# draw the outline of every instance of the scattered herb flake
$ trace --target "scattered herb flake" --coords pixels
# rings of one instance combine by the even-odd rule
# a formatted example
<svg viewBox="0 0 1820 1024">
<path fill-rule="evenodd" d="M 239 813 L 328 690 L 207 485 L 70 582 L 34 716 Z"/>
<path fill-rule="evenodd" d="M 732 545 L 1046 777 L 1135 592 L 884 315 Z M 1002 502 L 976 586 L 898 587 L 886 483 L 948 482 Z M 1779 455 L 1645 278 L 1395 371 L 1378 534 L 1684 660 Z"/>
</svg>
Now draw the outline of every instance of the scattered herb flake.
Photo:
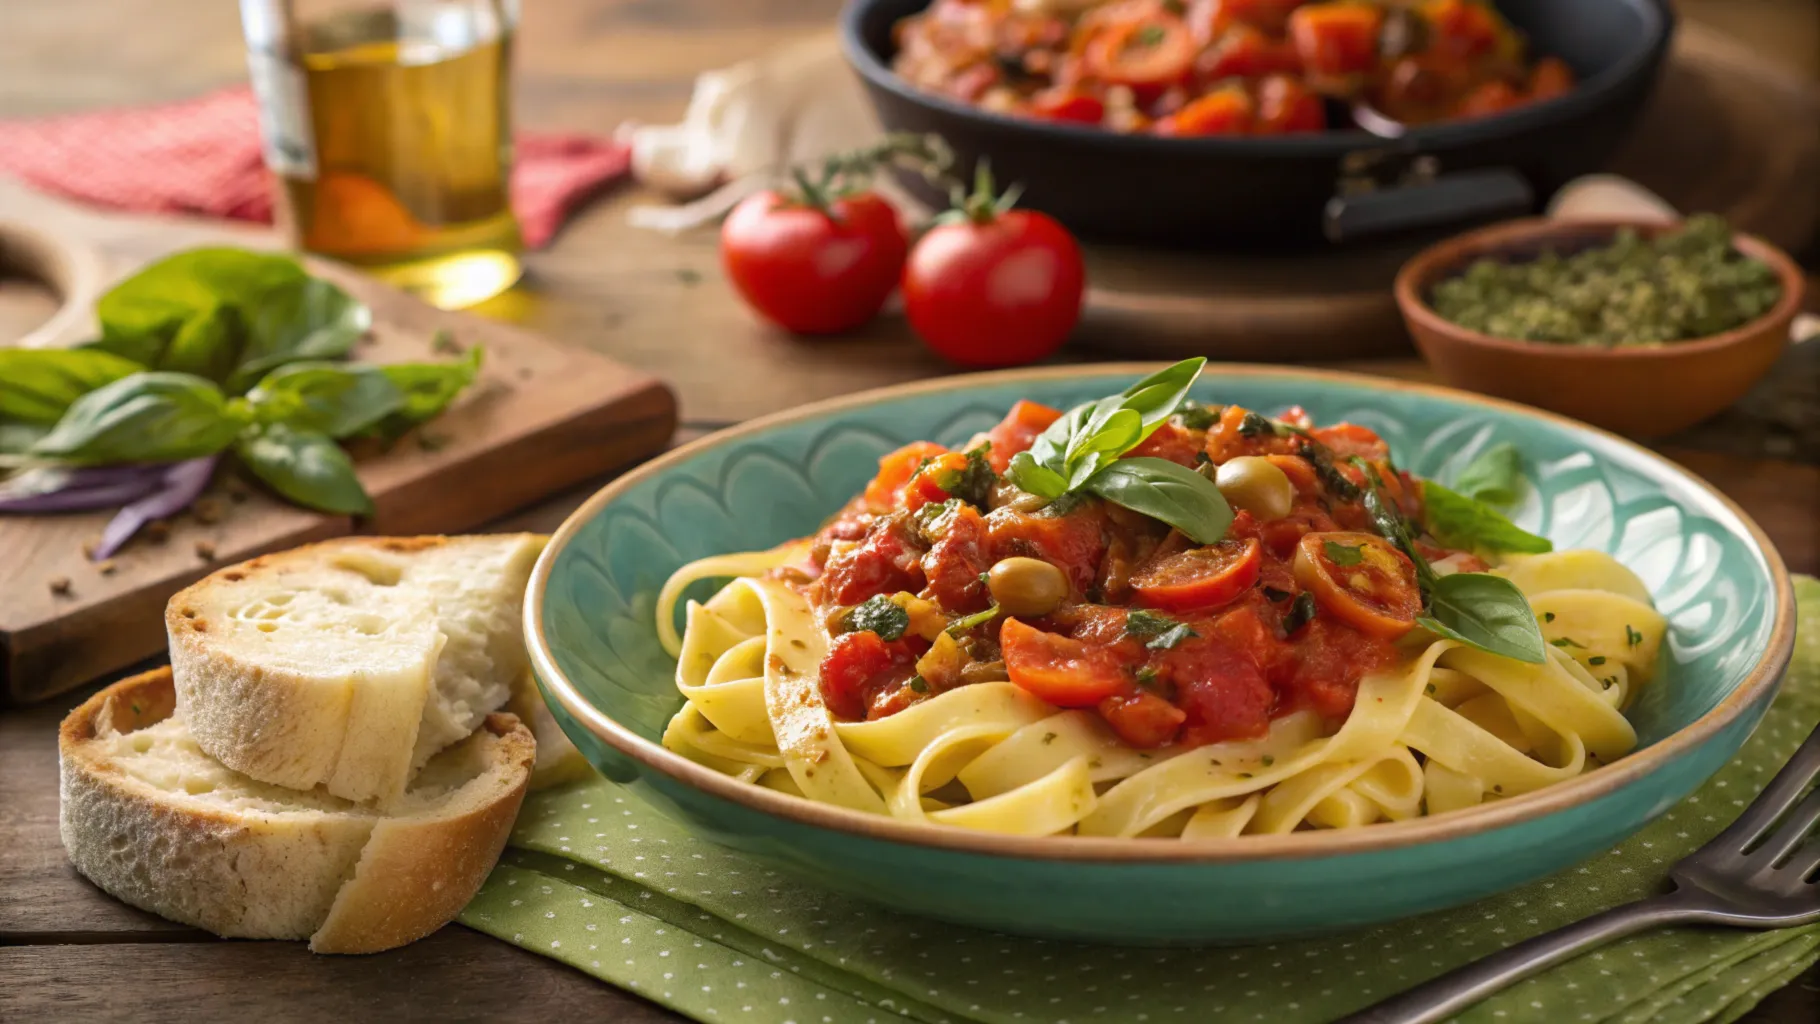
<svg viewBox="0 0 1820 1024">
<path fill-rule="evenodd" d="M 1545 612 L 1543 620 L 1546 623 L 1551 623 L 1555 621 L 1556 615 L 1552 612 Z"/>
<path fill-rule="evenodd" d="M 1350 546 L 1327 540 L 1324 544 L 1324 551 L 1327 559 L 1335 565 L 1341 567 L 1359 566 L 1363 562 L 1362 544 Z"/>
<path fill-rule="evenodd" d="M 1275 759 L 1273 755 L 1269 754 L 1262 755 L 1261 761 L 1264 767 L 1270 767 L 1274 765 Z"/>
<path fill-rule="evenodd" d="M 908 685 L 911 690 L 918 693 L 928 693 L 930 688 L 926 680 L 921 675 L 913 675 L 908 681 Z"/>
<path fill-rule="evenodd" d="M 1635 647 L 1640 645 L 1644 639 L 1641 633 L 1635 630 L 1627 623 L 1625 627 L 1626 633 L 1627 646 Z"/>
<path fill-rule="evenodd" d="M 1185 402 L 1176 412 L 1184 427 L 1193 430 L 1208 430 L 1218 421 L 1220 410 L 1214 407 L 1192 402 Z"/>
<path fill-rule="evenodd" d="M 1588 664 L 1594 666 L 1599 666 L 1605 664 L 1608 659 L 1604 656 L 1593 656 L 1588 659 Z"/>
<path fill-rule="evenodd" d="M 1315 618 L 1317 610 L 1312 594 L 1305 591 L 1296 596 L 1288 615 L 1283 619 L 1284 634 L 1293 634 L 1305 626 Z"/>
<path fill-rule="evenodd" d="M 1294 596 L 1294 592 L 1279 589 L 1274 587 L 1267 586 L 1263 586 L 1261 590 L 1266 599 L 1272 602 L 1278 602 L 1289 599 Z"/>
<path fill-rule="evenodd" d="M 1057 733 L 1051 731 L 1044 734 L 1041 741 L 1043 745 L 1048 745 L 1055 741 L 1058 737 Z"/>
<path fill-rule="evenodd" d="M 909 614 L 905 609 L 892 602 L 887 595 L 876 595 L 850 610 L 844 618 L 842 623 L 846 632 L 871 631 L 887 642 L 900 639 L 909 626 Z"/>
<path fill-rule="evenodd" d="M 1549 641 L 1551 645 L 1560 648 L 1570 648 L 1585 649 L 1585 645 L 1566 637 L 1560 637 Z"/>
</svg>

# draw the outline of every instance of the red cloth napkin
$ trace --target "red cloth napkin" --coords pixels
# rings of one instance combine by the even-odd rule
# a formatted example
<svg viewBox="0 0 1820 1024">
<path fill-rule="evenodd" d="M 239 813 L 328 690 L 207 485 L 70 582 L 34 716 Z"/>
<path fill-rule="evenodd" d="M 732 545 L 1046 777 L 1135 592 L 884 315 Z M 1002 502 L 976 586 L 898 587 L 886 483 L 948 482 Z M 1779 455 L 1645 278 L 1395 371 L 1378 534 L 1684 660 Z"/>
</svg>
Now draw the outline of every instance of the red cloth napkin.
<svg viewBox="0 0 1820 1024">
<path fill-rule="evenodd" d="M 196 214 L 270 223 L 273 216 L 272 185 L 262 162 L 256 102 L 250 89 L 240 86 L 178 103 L 0 123 L 0 174 L 15 177 L 41 190 L 105 206 L 131 211 Z M 516 160 L 510 197 L 528 247 L 546 245 L 575 206 L 627 173 L 630 148 L 612 140 L 574 135 L 519 133 L 515 141 Z"/>
</svg>

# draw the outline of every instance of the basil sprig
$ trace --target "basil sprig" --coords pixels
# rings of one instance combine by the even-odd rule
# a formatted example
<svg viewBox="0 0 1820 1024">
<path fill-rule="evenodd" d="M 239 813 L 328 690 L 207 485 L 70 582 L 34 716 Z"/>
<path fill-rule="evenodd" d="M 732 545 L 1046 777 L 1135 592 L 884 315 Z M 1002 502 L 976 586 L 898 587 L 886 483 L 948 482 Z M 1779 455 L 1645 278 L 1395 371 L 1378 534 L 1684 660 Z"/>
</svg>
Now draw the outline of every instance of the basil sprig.
<svg viewBox="0 0 1820 1024">
<path fill-rule="evenodd" d="M 1501 505 L 1511 505 L 1520 497 L 1526 481 L 1523 474 L 1521 454 L 1513 443 L 1503 442 L 1488 448 L 1464 468 L 1454 479 L 1451 489 L 1459 494 L 1481 501 Z"/>
<path fill-rule="evenodd" d="M 1205 363 L 1204 357 L 1181 361 L 1137 382 L 1122 393 L 1074 407 L 1036 438 L 1029 451 L 1013 456 L 1006 474 L 1020 489 L 1051 500 L 1082 490 L 1167 523 L 1202 545 L 1214 543 L 1224 535 L 1233 515 L 1223 496 L 1208 478 L 1166 460 L 1148 458 L 1120 459 L 1163 425 L 1184 401 Z"/>
<path fill-rule="evenodd" d="M 106 352 L 74 349 L 12 349 L 0 349 L 0 418 L 26 423 L 48 425 L 56 423 L 72 403 L 87 393 L 144 368 L 130 360 Z"/>
<path fill-rule="evenodd" d="M 1415 546 L 1411 532 L 1401 513 L 1383 496 L 1375 469 L 1364 463 L 1366 482 L 1361 498 L 1374 529 L 1400 549 L 1413 562 L 1423 601 L 1423 613 L 1416 622 L 1433 633 L 1494 654 L 1533 664 L 1543 663 L 1547 657 L 1544 642 L 1533 612 L 1520 590 L 1508 579 L 1486 573 L 1455 573 L 1445 576 L 1435 573 Z"/>
<path fill-rule="evenodd" d="M 1431 534 L 1446 546 L 1463 549 L 1496 552 L 1541 553 L 1553 550 L 1552 541 L 1523 530 L 1490 505 L 1430 481 L 1423 481 L 1424 522 Z"/>
</svg>

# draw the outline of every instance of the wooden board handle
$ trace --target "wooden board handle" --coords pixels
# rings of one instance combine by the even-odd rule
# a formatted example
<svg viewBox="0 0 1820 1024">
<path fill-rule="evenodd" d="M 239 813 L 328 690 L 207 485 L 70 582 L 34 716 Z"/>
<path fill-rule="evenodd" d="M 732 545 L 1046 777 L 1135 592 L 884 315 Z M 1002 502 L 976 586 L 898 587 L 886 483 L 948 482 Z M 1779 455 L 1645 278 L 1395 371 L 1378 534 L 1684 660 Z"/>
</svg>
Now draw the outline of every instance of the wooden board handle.
<svg viewBox="0 0 1820 1024">
<path fill-rule="evenodd" d="M 59 309 L 48 321 L 10 344 L 28 348 L 49 347 L 80 340 L 73 336 L 89 323 L 96 299 L 101 295 L 106 279 L 104 260 L 98 250 L 84 243 L 76 242 L 41 227 L 18 221 L 0 221 L 0 272 L 31 278 L 43 282 L 58 297 Z"/>
</svg>

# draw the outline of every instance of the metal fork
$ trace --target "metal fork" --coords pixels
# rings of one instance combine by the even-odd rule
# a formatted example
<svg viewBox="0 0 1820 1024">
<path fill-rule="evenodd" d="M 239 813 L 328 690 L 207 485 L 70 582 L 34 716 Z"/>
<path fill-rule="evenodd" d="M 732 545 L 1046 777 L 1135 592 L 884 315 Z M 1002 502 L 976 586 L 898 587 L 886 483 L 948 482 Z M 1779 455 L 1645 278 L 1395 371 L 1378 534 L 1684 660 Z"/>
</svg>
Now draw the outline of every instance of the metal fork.
<svg viewBox="0 0 1820 1024">
<path fill-rule="evenodd" d="M 1810 835 L 1820 823 L 1820 788 L 1808 790 L 1820 773 L 1820 731 L 1819 727 L 1735 823 L 1671 869 L 1672 891 L 1624 905 L 1518 944 L 1390 998 L 1343 1019 L 1339 1024 L 1429 1024 L 1446 1018 L 1504 988 L 1592 948 L 1633 933 L 1668 924 L 1693 923 L 1760 929 L 1787 927 L 1820 921 L 1820 834 Z"/>
</svg>

